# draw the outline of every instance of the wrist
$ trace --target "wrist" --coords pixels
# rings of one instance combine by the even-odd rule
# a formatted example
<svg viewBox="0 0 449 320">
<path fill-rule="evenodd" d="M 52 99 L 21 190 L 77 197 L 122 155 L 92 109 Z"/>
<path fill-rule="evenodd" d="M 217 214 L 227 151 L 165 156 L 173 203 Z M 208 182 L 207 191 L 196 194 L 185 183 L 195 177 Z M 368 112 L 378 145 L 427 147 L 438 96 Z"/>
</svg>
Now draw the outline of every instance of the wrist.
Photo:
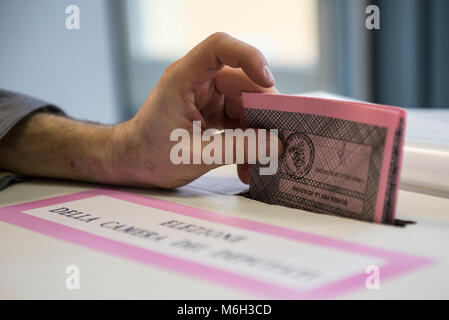
<svg viewBox="0 0 449 320">
<path fill-rule="evenodd" d="M 131 184 L 137 179 L 136 174 L 138 168 L 135 168 L 136 162 L 136 153 L 138 150 L 135 142 L 134 135 L 131 131 L 132 127 L 129 121 L 109 127 L 104 127 L 100 134 L 97 132 L 95 136 L 97 138 L 96 145 L 91 151 L 92 158 L 92 162 L 94 169 L 94 173 L 95 181 L 108 184 L 127 185 Z"/>
<path fill-rule="evenodd" d="M 122 172 L 121 149 L 123 145 L 122 138 L 120 134 L 120 123 L 119 125 L 109 126 L 100 126 L 95 128 L 86 135 L 83 140 L 84 159 L 86 160 L 85 164 L 87 170 L 83 173 L 87 175 L 86 180 L 92 180 L 95 182 L 110 184 L 108 183 L 119 183 L 120 178 L 120 173 Z"/>
</svg>

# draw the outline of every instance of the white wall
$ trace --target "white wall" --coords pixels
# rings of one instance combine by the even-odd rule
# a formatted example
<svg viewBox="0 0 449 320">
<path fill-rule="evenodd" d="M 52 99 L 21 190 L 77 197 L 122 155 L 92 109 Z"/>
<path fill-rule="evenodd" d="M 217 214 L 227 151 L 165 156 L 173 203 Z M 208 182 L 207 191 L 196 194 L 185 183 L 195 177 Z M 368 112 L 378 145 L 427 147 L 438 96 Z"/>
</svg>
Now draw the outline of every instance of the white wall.
<svg viewBox="0 0 449 320">
<path fill-rule="evenodd" d="M 114 56 L 113 36 L 111 33 L 109 13 L 107 0 L 0 0 L 0 88 L 18 91 L 49 101 L 61 107 L 70 115 L 82 119 L 110 123 L 118 121 L 120 117 L 120 101 Z M 66 15 L 65 8 L 71 4 L 79 5 L 80 11 L 80 30 L 68 30 L 65 26 Z"/>
</svg>

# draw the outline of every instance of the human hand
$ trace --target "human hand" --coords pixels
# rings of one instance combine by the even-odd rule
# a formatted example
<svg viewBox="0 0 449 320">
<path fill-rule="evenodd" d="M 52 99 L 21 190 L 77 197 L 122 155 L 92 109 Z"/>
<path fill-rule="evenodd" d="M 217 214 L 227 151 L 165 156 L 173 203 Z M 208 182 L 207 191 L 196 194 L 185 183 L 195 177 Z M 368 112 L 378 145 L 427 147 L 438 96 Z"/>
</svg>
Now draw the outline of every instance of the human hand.
<svg viewBox="0 0 449 320">
<path fill-rule="evenodd" d="M 194 48 L 185 56 L 169 66 L 134 118 L 116 127 L 115 132 L 118 147 L 107 178 L 113 183 L 170 188 L 177 187 L 188 183 L 210 170 L 216 167 L 220 164 L 184 164 L 174 165 L 170 159 L 170 150 L 176 142 L 170 141 L 170 135 L 173 130 L 181 128 L 192 132 L 192 121 L 201 121 L 202 130 L 210 128 L 239 128 L 244 126 L 243 108 L 241 96 L 242 91 L 273 93 L 278 93 L 274 86 L 274 80 L 263 55 L 259 50 L 224 33 L 216 33 L 209 37 Z M 237 169 L 242 182 L 249 183 L 249 165 L 239 164 Z M 278 138 L 268 135 L 267 150 L 269 150 L 269 142 Z M 276 155 L 283 151 L 280 140 L 278 144 L 280 149 Z M 249 156 L 245 145 L 245 161 Z M 237 146 L 233 144 L 234 151 Z M 208 143 L 203 143 L 203 147 Z"/>
<path fill-rule="evenodd" d="M 223 33 L 218 33 L 211 36 L 190 51 L 186 56 L 169 66 L 135 117 L 128 121 L 114 126 L 105 126 L 71 119 L 66 117 L 44 113 L 35 113 L 23 119 L 0 140 L 0 169 L 25 175 L 87 181 L 130 186 L 174 188 L 188 183 L 210 170 L 224 164 L 204 164 L 174 164 L 170 158 L 170 151 L 177 141 L 170 141 L 170 135 L 176 129 L 186 129 L 190 134 L 193 130 L 193 121 L 201 121 L 202 129 L 213 128 L 219 129 L 244 127 L 244 121 L 241 91 L 277 93 L 264 56 L 256 49 Z M 224 139 L 223 151 L 229 142 L 234 156 L 231 163 L 236 162 L 236 151 L 243 151 L 245 163 L 256 160 L 259 150 L 249 152 L 248 141 L 242 146 Z M 267 134 L 266 147 L 262 152 L 275 160 L 282 152 L 281 143 L 275 135 Z M 249 183 L 249 165 L 238 164 L 239 177 L 245 182 Z M 271 153 L 271 146 L 278 146 L 277 152 Z M 210 143 L 202 143 L 202 149 Z M 196 154 L 191 149 L 191 158 Z M 257 148 L 260 141 L 255 141 Z"/>
</svg>

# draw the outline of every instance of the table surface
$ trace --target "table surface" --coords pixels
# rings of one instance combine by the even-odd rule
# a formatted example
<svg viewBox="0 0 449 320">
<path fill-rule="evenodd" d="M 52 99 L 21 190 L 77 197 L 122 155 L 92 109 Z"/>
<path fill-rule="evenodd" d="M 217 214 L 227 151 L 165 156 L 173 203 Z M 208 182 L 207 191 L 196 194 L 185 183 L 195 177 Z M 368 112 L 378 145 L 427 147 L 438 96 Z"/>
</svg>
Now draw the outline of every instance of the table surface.
<svg viewBox="0 0 449 320">
<path fill-rule="evenodd" d="M 319 235 L 420 256 L 436 260 L 435 264 L 383 281 L 381 276 L 380 290 L 357 289 L 335 298 L 348 299 L 449 298 L 449 249 L 449 199 L 401 190 L 399 194 L 398 218 L 417 222 L 404 228 L 374 224 L 324 215 L 309 213 L 299 210 L 264 204 L 235 195 L 247 187 L 240 183 L 235 172 L 235 166 L 228 166 L 214 170 L 191 184 L 174 191 L 123 189 L 133 192 L 230 215 Z M 75 299 L 107 298 L 184 299 L 246 299 L 261 298 L 241 291 L 159 268 L 142 264 L 59 240 L 0 221 L 0 298 Z M 30 180 L 25 182 L 13 185 L 0 193 L 0 207 L 83 191 L 99 186 L 67 181 L 45 180 Z M 67 290 L 65 286 L 66 265 L 77 264 L 81 271 L 81 290 Z"/>
</svg>

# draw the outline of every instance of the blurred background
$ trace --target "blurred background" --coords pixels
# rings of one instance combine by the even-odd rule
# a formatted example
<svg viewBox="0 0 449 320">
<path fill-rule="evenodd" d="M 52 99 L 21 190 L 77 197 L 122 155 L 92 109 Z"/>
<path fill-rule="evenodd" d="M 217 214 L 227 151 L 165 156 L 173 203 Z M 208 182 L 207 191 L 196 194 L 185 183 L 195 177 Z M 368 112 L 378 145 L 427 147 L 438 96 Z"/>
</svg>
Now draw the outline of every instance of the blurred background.
<svg viewBox="0 0 449 320">
<path fill-rule="evenodd" d="M 373 102 L 396 105 L 408 108 L 449 108 L 449 1 L 445 0 L 245 0 L 37 0 L 0 0 L 0 88 L 22 92 L 59 105 L 71 115 L 77 118 L 108 123 L 114 123 L 131 117 L 144 101 L 164 70 L 170 63 L 186 54 L 194 45 L 216 31 L 224 31 L 259 48 L 266 55 L 276 79 L 277 87 L 282 94 L 294 94 L 319 90 Z M 374 4 L 380 8 L 380 30 L 369 30 L 365 27 L 366 7 Z M 74 4 L 80 9 L 80 29 L 66 29 L 66 7 Z"/>
</svg>

